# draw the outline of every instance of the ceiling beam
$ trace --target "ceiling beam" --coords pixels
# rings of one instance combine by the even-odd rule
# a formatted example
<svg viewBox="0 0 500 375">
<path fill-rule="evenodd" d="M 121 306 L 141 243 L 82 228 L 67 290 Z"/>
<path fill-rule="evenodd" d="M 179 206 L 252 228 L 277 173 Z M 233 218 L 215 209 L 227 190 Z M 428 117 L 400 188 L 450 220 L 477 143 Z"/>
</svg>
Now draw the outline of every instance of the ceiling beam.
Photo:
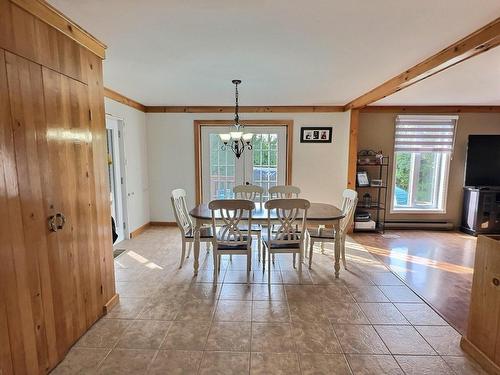
<svg viewBox="0 0 500 375">
<path fill-rule="evenodd" d="M 286 113 L 329 112 L 343 112 L 344 110 L 343 106 L 239 106 L 239 113 Z M 146 106 L 146 112 L 151 113 L 234 113 L 234 106 Z"/>
<path fill-rule="evenodd" d="M 104 88 L 104 96 L 110 99 L 114 100 L 123 104 L 134 108 L 140 111 L 145 112 L 147 111 L 147 107 L 142 104 L 119 93 L 108 88 Z"/>
<path fill-rule="evenodd" d="M 457 106 L 367 106 L 359 110 L 363 113 L 369 112 L 372 113 L 391 113 L 395 112 L 402 113 L 500 113 L 500 106 L 478 106 L 461 105 Z"/>
<path fill-rule="evenodd" d="M 412 85 L 461 62 L 465 60 L 494 48 L 500 44 L 500 17 L 434 55 L 394 77 L 368 92 L 364 94 L 345 105 L 344 110 L 364 107 L 385 97 Z"/>
</svg>

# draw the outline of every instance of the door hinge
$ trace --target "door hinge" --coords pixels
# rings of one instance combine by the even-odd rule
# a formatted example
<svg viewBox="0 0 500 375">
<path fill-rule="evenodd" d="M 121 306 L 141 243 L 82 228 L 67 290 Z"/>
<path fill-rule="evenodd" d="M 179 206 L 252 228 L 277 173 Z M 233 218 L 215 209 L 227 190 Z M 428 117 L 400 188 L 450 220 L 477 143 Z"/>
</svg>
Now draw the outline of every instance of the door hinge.
<svg viewBox="0 0 500 375">
<path fill-rule="evenodd" d="M 101 284 L 100 289 L 101 294 L 103 294 L 103 287 Z"/>
<path fill-rule="evenodd" d="M 118 130 L 118 138 L 121 138 L 121 132 L 122 131 Z"/>
<path fill-rule="evenodd" d="M 89 108 L 89 120 L 92 121 L 92 112 Z"/>
<path fill-rule="evenodd" d="M 124 184 L 124 179 L 122 176 L 120 179 L 121 184 Z"/>
<path fill-rule="evenodd" d="M 126 229 L 126 224 L 127 223 L 123 222 L 123 229 Z"/>
</svg>

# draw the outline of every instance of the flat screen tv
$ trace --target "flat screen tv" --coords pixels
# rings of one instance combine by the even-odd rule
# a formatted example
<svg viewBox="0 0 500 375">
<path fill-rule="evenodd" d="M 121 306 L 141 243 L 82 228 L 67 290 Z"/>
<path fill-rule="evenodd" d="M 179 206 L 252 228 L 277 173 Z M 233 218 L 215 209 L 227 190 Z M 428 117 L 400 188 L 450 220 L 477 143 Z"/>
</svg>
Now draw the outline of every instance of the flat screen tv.
<svg viewBox="0 0 500 375">
<path fill-rule="evenodd" d="M 468 141 L 466 161 L 465 182 L 465 186 L 471 187 L 494 186 L 500 186 L 500 135 L 469 135 Z"/>
</svg>

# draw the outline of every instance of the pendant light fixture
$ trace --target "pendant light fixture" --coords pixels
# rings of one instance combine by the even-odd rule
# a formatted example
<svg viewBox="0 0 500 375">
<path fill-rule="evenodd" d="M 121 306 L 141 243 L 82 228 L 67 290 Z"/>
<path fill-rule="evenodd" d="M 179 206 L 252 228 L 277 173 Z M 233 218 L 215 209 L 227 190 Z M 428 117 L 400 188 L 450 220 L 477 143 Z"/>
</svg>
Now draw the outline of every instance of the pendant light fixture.
<svg viewBox="0 0 500 375">
<path fill-rule="evenodd" d="M 233 80 L 232 82 L 235 86 L 235 114 L 234 123 L 231 128 L 229 133 L 218 134 L 223 144 L 220 148 L 224 151 L 229 147 L 233 152 L 238 160 L 243 153 L 245 149 L 251 150 L 252 146 L 251 142 L 253 137 L 253 133 L 244 133 L 244 126 L 239 123 L 239 98 L 238 85 L 241 84 L 241 80 Z"/>
</svg>

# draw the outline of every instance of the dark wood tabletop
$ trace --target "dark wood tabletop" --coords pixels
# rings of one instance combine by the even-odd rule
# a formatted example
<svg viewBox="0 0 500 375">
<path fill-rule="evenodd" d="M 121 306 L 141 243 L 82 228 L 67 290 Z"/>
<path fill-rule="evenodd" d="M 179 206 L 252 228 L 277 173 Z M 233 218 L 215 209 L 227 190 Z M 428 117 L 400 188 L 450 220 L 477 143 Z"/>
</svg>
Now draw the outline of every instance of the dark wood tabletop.
<svg viewBox="0 0 500 375">
<path fill-rule="evenodd" d="M 312 203 L 308 210 L 307 217 L 307 221 L 325 221 L 342 219 L 344 216 L 341 210 L 333 205 L 322 203 Z M 190 210 L 190 215 L 195 218 L 206 220 L 210 220 L 212 216 L 211 211 L 208 207 L 208 204 L 201 204 Z M 268 213 L 266 209 L 258 203 L 256 203 L 256 209 L 252 211 L 252 219 L 257 220 L 262 220 L 267 219 Z M 271 219 L 276 218 L 276 213 L 271 211 Z"/>
</svg>

